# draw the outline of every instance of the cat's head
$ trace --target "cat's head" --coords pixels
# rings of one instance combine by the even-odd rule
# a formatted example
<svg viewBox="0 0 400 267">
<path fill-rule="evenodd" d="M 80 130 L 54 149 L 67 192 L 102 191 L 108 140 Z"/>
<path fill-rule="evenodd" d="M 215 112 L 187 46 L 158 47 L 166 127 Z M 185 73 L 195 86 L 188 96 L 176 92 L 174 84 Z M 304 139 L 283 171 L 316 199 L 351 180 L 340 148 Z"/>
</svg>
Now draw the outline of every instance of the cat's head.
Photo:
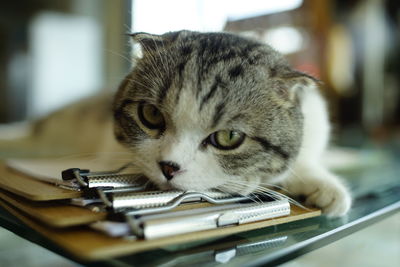
<svg viewBox="0 0 400 267">
<path fill-rule="evenodd" d="M 142 53 L 131 73 L 123 81 L 116 95 L 114 104 L 115 130 L 116 138 L 132 151 L 132 160 L 149 179 L 163 189 L 174 188 L 185 190 L 202 190 L 217 188 L 228 191 L 246 194 L 255 189 L 257 185 L 285 175 L 298 154 L 302 138 L 303 120 L 300 108 L 301 91 L 305 84 L 313 81 L 309 77 L 291 69 L 282 56 L 267 45 L 227 33 L 203 33 L 183 31 L 156 35 L 141 33 L 133 34 L 132 38 L 140 45 Z"/>
</svg>

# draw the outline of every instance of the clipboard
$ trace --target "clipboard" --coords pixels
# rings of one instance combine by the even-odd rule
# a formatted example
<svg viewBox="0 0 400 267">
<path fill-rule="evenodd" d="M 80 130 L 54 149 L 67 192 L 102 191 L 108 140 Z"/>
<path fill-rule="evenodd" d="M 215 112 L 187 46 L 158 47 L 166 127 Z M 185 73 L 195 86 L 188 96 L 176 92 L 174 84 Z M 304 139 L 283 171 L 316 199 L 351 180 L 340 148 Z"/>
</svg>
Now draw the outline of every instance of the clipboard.
<svg viewBox="0 0 400 267">
<path fill-rule="evenodd" d="M 0 162 L 0 187 L 10 192 L 0 191 L 0 205 L 6 209 L 25 224 L 79 260 L 89 261 L 98 260 L 130 254 L 167 246 L 215 238 L 294 221 L 318 216 L 322 213 L 316 209 L 305 209 L 291 205 L 290 215 L 232 226 L 180 234 L 148 240 L 144 239 L 127 240 L 126 238 L 119 238 L 111 237 L 91 229 L 84 224 L 104 219 L 106 214 L 93 212 L 82 208 L 72 207 L 59 200 L 81 197 L 83 192 L 68 190 L 34 179 L 10 169 Z"/>
<path fill-rule="evenodd" d="M 266 227 L 314 217 L 320 215 L 320 210 L 305 210 L 295 206 L 292 207 L 290 216 L 282 217 L 246 224 L 236 226 L 203 231 L 152 240 L 131 240 L 120 238 L 113 238 L 82 226 L 80 227 L 66 228 L 61 231 L 57 229 L 46 226 L 31 218 L 23 212 L 2 200 L 0 200 L 0 205 L 28 226 L 77 259 L 84 261 L 92 261 L 99 260 L 132 254 L 162 247 L 196 241 L 219 238 L 225 236 Z"/>
<path fill-rule="evenodd" d="M 29 200 L 36 201 L 40 201 L 59 200 L 66 199 L 77 198 L 81 197 L 83 193 L 79 191 L 70 190 L 59 187 L 49 183 L 32 178 L 22 173 L 8 167 L 6 165 L 4 162 L 0 161 L 0 188 L 16 194 Z"/>
<path fill-rule="evenodd" d="M 39 222 L 54 228 L 62 228 L 92 223 L 106 218 L 107 214 L 104 212 L 94 212 L 86 208 L 69 205 L 61 202 L 47 201 L 31 201 L 0 189 L 0 198 L 12 206 L 31 216 L 31 217 Z"/>
</svg>

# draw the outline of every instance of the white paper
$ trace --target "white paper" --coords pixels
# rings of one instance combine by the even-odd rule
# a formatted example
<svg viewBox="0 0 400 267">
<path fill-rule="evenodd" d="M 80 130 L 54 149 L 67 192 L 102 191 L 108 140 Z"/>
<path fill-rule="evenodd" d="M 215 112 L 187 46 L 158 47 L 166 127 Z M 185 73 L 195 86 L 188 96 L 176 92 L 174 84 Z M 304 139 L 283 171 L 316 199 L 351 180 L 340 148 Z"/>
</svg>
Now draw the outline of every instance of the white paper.
<svg viewBox="0 0 400 267">
<path fill-rule="evenodd" d="M 120 163 L 114 166 L 108 165 L 103 162 L 90 160 L 64 159 L 9 159 L 6 163 L 8 167 L 23 173 L 32 178 L 52 183 L 69 187 L 77 188 L 79 187 L 75 182 L 71 181 L 64 181 L 61 174 L 63 170 L 73 168 L 88 169 L 92 172 L 101 171 L 110 171 L 119 167 L 120 167 Z"/>
<path fill-rule="evenodd" d="M 101 232 L 105 233 L 110 236 L 115 237 L 117 237 L 126 236 L 130 234 L 130 228 L 128 224 L 123 222 L 104 221 L 101 221 L 90 224 L 91 228 Z"/>
</svg>

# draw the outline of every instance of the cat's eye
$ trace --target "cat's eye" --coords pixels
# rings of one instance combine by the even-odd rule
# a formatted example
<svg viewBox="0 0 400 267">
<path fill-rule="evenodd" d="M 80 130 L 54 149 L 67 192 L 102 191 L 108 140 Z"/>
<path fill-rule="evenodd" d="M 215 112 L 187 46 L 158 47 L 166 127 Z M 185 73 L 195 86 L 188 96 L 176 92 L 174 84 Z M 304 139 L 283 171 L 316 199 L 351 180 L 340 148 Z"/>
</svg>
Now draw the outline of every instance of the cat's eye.
<svg viewBox="0 0 400 267">
<path fill-rule="evenodd" d="M 138 106 L 138 116 L 144 126 L 148 127 L 150 129 L 161 129 L 165 127 L 165 122 L 164 118 L 162 114 L 156 106 L 150 104 L 144 103 L 140 103 Z"/>
<path fill-rule="evenodd" d="M 222 130 L 214 133 L 209 136 L 209 143 L 218 149 L 227 150 L 233 149 L 238 147 L 243 143 L 245 136 L 245 134 L 241 132 L 232 130 Z"/>
</svg>

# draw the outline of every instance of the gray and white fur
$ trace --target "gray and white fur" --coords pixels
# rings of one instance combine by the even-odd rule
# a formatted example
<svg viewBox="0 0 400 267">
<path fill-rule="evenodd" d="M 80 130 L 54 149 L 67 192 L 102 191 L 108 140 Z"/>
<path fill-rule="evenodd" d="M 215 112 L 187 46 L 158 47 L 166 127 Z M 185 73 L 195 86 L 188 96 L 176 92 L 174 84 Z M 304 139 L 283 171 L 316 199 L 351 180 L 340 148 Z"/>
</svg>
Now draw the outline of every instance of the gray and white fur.
<svg viewBox="0 0 400 267">
<path fill-rule="evenodd" d="M 333 216 L 345 215 L 351 205 L 350 193 L 341 180 L 321 165 L 320 160 L 328 142 L 330 129 L 325 103 L 318 91 L 318 82 L 310 76 L 292 69 L 283 56 L 265 44 L 227 33 L 205 33 L 181 31 L 157 35 L 142 33 L 131 34 L 133 41 L 140 47 L 141 56 L 135 59 L 135 66 L 122 82 L 115 96 L 112 107 L 113 123 L 103 122 L 103 128 L 95 131 L 111 132 L 111 125 L 120 147 L 110 134 L 101 134 L 103 140 L 93 142 L 101 145 L 100 151 L 126 151 L 126 158 L 137 165 L 137 169 L 162 189 L 175 188 L 186 190 L 204 190 L 212 188 L 247 195 L 253 192 L 262 192 L 267 187 L 275 185 L 282 186 L 292 196 L 305 195 L 307 204 L 318 206 L 327 214 Z"/>
</svg>

